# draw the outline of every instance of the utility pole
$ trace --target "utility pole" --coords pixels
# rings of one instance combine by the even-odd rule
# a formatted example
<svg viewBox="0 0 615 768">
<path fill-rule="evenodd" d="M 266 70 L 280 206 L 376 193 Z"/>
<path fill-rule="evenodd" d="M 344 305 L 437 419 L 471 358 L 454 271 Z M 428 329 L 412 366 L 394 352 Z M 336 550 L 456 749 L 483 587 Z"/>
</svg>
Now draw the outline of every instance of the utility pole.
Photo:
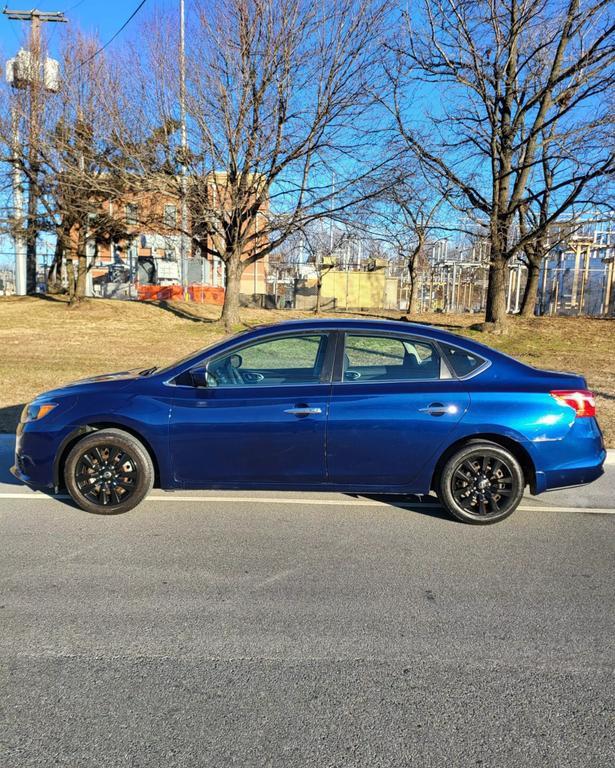
<svg viewBox="0 0 615 768">
<path fill-rule="evenodd" d="M 12 63 L 10 83 L 17 88 L 27 88 L 30 96 L 28 114 L 29 132 L 28 155 L 28 196 L 26 237 L 25 270 L 23 268 L 23 251 L 20 237 L 15 236 L 16 276 L 25 271 L 26 279 L 25 293 L 33 295 L 36 291 L 37 257 L 37 233 L 38 191 L 40 118 L 42 103 L 41 95 L 47 87 L 46 80 L 47 61 L 42 61 L 41 24 L 48 22 L 66 22 L 63 12 L 43 12 L 35 9 L 22 11 L 5 8 L 2 13 L 12 21 L 30 21 L 30 37 L 29 52 L 19 62 L 16 58 Z M 20 226 L 22 212 L 17 210 L 17 205 L 21 203 L 21 181 L 19 173 L 14 175 L 14 190 L 15 226 Z M 18 116 L 16 116 L 14 134 L 18 142 Z M 21 62 L 25 66 L 20 70 Z M 48 90 L 54 90 L 52 85 Z"/>
<path fill-rule="evenodd" d="M 181 154 L 181 226 L 180 249 L 181 273 L 182 286 L 184 299 L 188 296 L 187 258 L 186 237 L 188 226 L 187 195 L 187 168 L 186 164 L 187 142 L 186 111 L 186 68 L 185 45 L 185 0 L 180 0 L 180 9 L 179 61 L 180 71 L 179 95 L 180 105 L 180 132 Z"/>
<path fill-rule="evenodd" d="M 21 151 L 20 146 L 19 117 L 16 105 L 12 103 L 11 110 L 12 132 L 12 172 L 13 206 L 12 223 L 15 254 L 15 293 L 21 296 L 27 294 L 26 265 L 26 247 L 24 238 L 23 183 L 23 175 L 20 167 Z"/>
</svg>

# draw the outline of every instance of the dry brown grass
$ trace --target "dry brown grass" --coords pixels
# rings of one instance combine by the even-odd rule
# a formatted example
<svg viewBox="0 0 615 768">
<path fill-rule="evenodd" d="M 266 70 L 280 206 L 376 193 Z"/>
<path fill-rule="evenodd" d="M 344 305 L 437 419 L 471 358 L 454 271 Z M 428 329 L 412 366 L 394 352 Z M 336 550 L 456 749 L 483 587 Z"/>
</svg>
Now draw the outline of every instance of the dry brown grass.
<svg viewBox="0 0 615 768">
<path fill-rule="evenodd" d="M 69 309 L 63 300 L 0 297 L 0 430 L 12 431 L 21 407 L 37 393 L 75 379 L 103 372 L 170 362 L 223 336 L 225 332 L 218 321 L 219 307 L 177 302 L 163 305 L 93 299 L 77 309 Z M 440 326 L 491 345 L 535 366 L 577 372 L 585 376 L 597 395 L 599 419 L 609 446 L 615 447 L 615 321 L 586 318 L 537 318 L 529 321 L 511 320 L 508 334 L 502 335 L 472 330 L 470 326 L 477 321 L 476 316 L 419 315 L 418 320 Z M 246 309 L 241 313 L 244 327 L 309 316 L 306 312 Z"/>
</svg>

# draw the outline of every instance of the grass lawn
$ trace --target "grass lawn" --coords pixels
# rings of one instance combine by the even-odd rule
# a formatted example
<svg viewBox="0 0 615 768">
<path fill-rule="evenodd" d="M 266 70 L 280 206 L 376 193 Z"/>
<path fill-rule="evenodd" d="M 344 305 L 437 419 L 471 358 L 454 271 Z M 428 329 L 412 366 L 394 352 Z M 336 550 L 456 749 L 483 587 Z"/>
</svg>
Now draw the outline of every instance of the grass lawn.
<svg viewBox="0 0 615 768">
<path fill-rule="evenodd" d="M 168 363 L 225 335 L 218 320 L 219 308 L 208 305 L 174 302 L 162 305 L 106 300 L 92 300 L 77 309 L 69 309 L 63 300 L 23 297 L 0 298 L 0 431 L 13 431 L 23 404 L 38 393 L 72 380 L 99 373 Z M 503 350 L 534 366 L 582 373 L 597 396 L 598 415 L 608 446 L 615 447 L 615 321 L 584 318 L 536 318 L 526 322 L 514 317 L 505 336 L 471 330 L 470 326 L 478 321 L 474 315 L 418 315 L 420 321 L 437 325 Z M 292 318 L 309 317 L 309 313 L 288 310 L 274 311 L 246 309 L 242 312 L 243 328 Z"/>
</svg>

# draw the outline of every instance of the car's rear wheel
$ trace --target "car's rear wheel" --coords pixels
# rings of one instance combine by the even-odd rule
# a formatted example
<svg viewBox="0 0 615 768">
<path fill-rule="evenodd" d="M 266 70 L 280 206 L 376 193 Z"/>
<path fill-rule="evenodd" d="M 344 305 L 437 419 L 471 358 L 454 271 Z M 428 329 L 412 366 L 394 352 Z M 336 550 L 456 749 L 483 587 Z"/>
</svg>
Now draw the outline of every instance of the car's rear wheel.
<svg viewBox="0 0 615 768">
<path fill-rule="evenodd" d="M 499 522 L 513 513 L 522 499 L 525 483 L 523 472 L 519 463 L 511 452 L 497 445 L 485 442 L 468 444 L 449 458 L 443 468 L 439 478 L 437 492 L 441 502 L 451 514 L 461 521 L 478 525 Z"/>
<path fill-rule="evenodd" d="M 154 479 L 154 470 L 150 456 L 142 444 L 132 435 L 117 429 L 104 429 L 90 433 L 73 446 L 66 459 L 64 467 L 64 477 L 66 486 L 74 502 L 86 511 L 99 514 L 116 514 L 128 511 L 139 504 L 152 488 Z"/>
</svg>

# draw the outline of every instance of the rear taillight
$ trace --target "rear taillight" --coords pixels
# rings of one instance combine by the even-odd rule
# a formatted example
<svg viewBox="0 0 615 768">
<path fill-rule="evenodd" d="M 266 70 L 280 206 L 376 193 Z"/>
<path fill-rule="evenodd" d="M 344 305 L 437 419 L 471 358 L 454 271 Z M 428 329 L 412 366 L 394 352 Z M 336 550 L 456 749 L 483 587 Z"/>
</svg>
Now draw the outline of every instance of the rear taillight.
<svg viewBox="0 0 615 768">
<path fill-rule="evenodd" d="M 593 393 L 587 390 L 559 390 L 550 392 L 551 396 L 555 398 L 558 403 L 572 407 L 577 418 L 586 417 L 592 417 L 596 415 L 595 399 Z"/>
</svg>

